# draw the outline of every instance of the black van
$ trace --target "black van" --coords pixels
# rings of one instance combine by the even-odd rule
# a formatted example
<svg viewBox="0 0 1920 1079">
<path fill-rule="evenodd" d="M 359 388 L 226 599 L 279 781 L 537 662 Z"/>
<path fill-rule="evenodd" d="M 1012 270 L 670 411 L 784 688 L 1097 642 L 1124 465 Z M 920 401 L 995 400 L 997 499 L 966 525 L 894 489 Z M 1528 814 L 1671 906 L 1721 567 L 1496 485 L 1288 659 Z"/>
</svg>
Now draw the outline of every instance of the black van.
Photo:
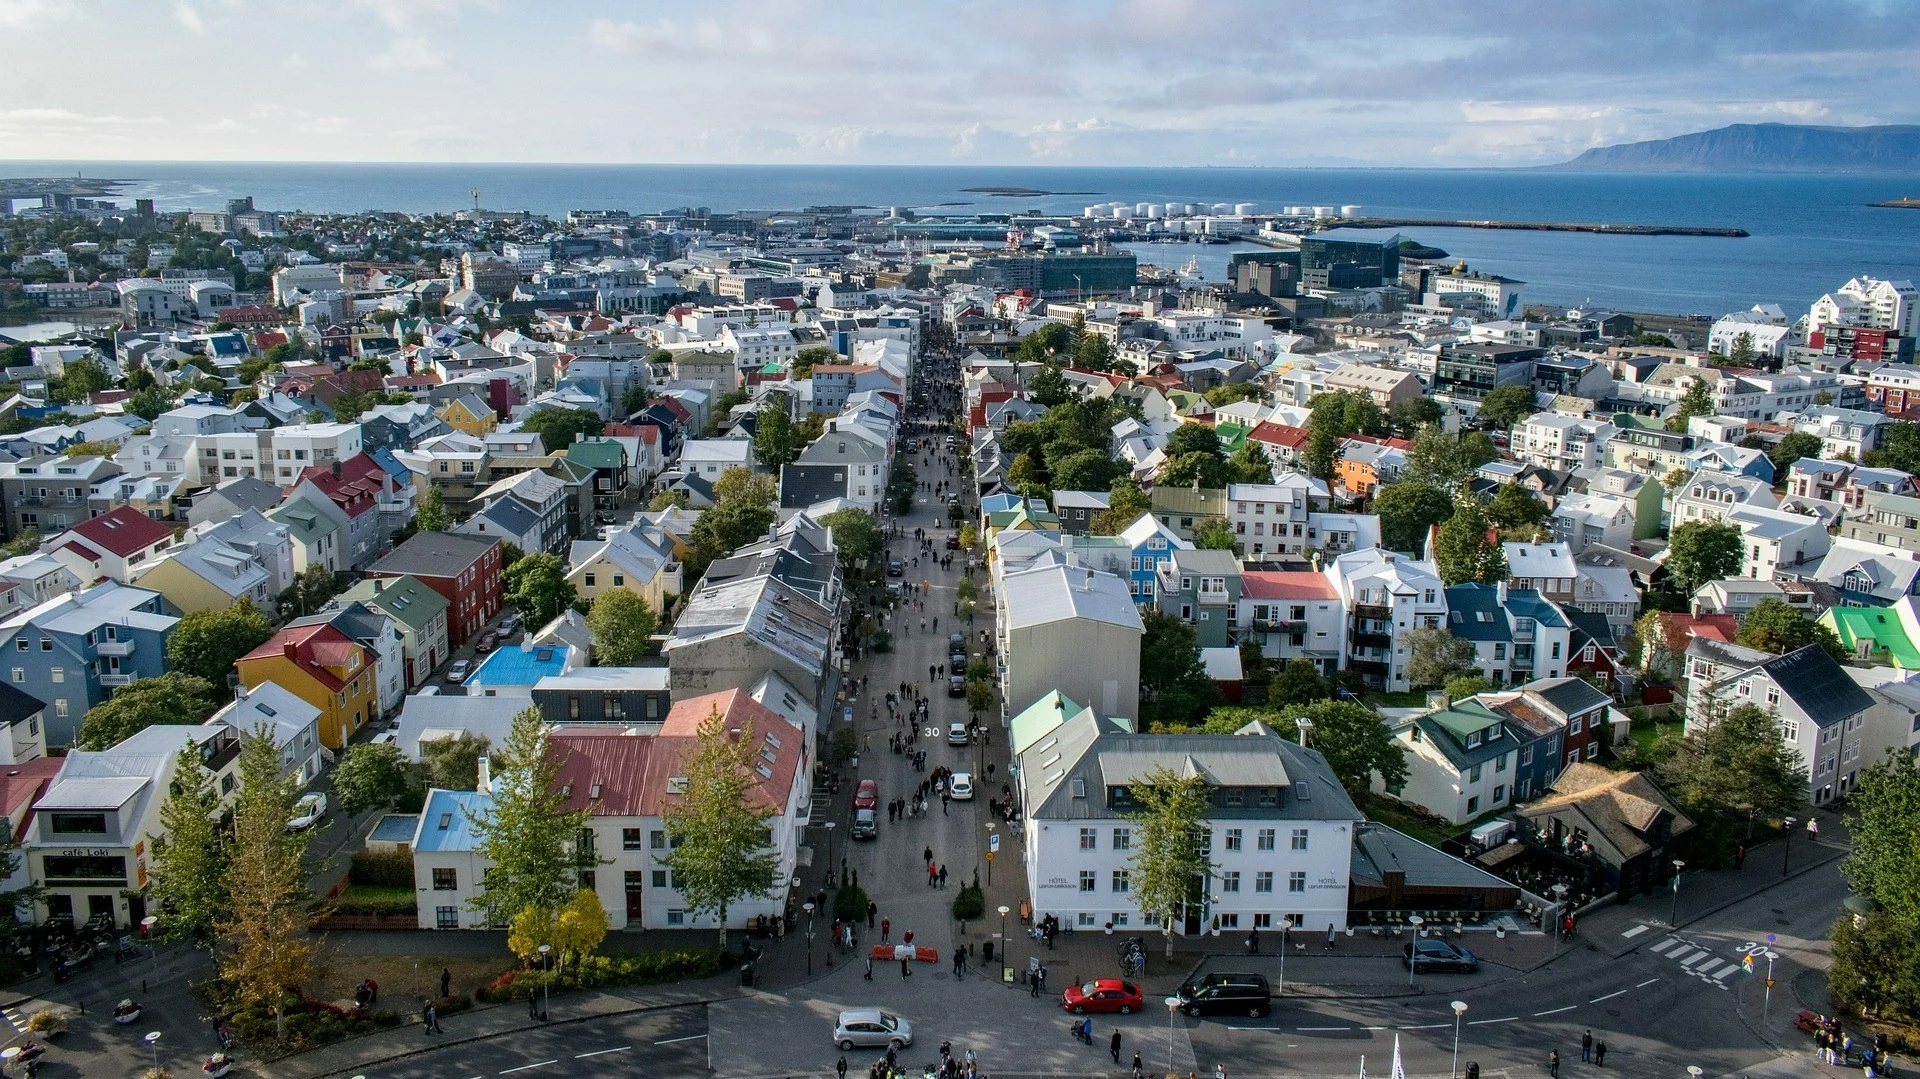
<svg viewBox="0 0 1920 1079">
<path fill-rule="evenodd" d="M 1187 1015 L 1220 1014 L 1245 1015 L 1254 1018 L 1265 1016 L 1271 1009 L 1272 999 L 1269 983 L 1263 975 L 1254 973 L 1212 972 L 1195 975 L 1180 986 L 1176 995 Z"/>
</svg>

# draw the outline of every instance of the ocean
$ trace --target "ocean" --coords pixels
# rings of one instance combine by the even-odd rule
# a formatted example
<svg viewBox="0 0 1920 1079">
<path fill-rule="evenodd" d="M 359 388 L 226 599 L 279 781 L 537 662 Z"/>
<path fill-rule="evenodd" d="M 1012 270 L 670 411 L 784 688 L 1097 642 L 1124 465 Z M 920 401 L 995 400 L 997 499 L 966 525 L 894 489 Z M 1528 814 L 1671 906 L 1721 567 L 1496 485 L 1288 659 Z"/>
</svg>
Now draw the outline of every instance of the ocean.
<svg viewBox="0 0 1920 1079">
<path fill-rule="evenodd" d="M 1657 237 L 1437 228 L 1403 229 L 1404 234 L 1483 270 L 1526 281 L 1525 301 L 1640 311 L 1715 315 L 1769 301 L 1796 312 L 1855 275 L 1920 278 L 1920 210 L 1873 208 L 1871 202 L 1920 192 L 1920 175 L 1627 175 L 1518 170 L 986 167 L 404 164 L 302 164 L 0 161 L 0 172 L 18 176 L 73 175 L 129 178 L 118 198 L 152 197 L 163 209 L 216 208 L 230 197 L 251 195 L 262 209 L 349 212 L 371 209 L 423 212 L 471 207 L 475 188 L 483 206 L 563 215 L 573 209 L 661 210 L 685 206 L 773 211 L 815 205 L 895 206 L 961 212 L 1026 209 L 1073 213 L 1098 202 L 1253 203 L 1259 211 L 1290 205 L 1356 205 L 1369 216 L 1727 226 L 1748 229 L 1750 238 Z M 1062 193 L 1011 199 L 965 191 L 986 185 Z M 1202 268 L 1224 264 L 1225 247 L 1203 252 Z M 1147 261 L 1168 261 L 1156 244 Z"/>
</svg>

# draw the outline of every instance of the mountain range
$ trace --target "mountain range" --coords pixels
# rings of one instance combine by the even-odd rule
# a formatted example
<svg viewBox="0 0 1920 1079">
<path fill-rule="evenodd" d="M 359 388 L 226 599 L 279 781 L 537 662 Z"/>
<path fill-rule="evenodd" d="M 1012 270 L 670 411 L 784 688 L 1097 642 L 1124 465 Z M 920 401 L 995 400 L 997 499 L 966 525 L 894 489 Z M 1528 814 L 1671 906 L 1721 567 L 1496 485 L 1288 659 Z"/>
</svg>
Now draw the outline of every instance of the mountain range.
<svg viewBox="0 0 1920 1079">
<path fill-rule="evenodd" d="M 1571 161 L 1545 167 L 1565 171 L 1616 172 L 1861 172 L 1920 173 L 1920 125 L 1894 125 L 1847 127 L 1766 123 L 1740 124 L 1667 138 L 1592 148 Z"/>
</svg>

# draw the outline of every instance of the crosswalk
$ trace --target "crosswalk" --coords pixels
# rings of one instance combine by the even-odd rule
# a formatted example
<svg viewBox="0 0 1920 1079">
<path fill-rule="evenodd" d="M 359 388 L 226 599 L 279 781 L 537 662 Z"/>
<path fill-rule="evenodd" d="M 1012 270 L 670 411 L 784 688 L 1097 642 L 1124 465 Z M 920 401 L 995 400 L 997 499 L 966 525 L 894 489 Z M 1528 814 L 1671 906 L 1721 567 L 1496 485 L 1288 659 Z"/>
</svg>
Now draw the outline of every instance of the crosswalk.
<svg viewBox="0 0 1920 1079">
<path fill-rule="evenodd" d="M 27 1015 L 20 1010 L 20 1005 L 26 1002 L 22 1001 L 18 1004 L 0 1010 L 0 1015 L 4 1015 L 7 1021 L 14 1027 L 17 1032 L 25 1033 Z"/>
<path fill-rule="evenodd" d="M 1709 949 L 1677 936 L 1670 935 L 1648 947 L 1648 951 L 1678 964 L 1684 972 L 1722 989 L 1729 989 L 1726 979 L 1742 968 L 1740 961 L 1727 959 Z"/>
</svg>

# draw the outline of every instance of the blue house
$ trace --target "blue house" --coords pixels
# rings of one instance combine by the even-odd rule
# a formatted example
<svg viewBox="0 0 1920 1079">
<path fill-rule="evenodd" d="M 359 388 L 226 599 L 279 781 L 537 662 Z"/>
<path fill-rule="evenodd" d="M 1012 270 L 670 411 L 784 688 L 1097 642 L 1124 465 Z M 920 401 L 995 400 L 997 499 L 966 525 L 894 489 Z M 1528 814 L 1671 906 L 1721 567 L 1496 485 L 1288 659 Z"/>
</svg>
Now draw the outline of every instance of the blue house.
<svg viewBox="0 0 1920 1079">
<path fill-rule="evenodd" d="M 1454 637 L 1474 644 L 1476 668 L 1492 686 L 1524 683 L 1539 678 L 1558 678 L 1565 674 L 1570 656 L 1571 623 L 1558 606 L 1533 589 L 1509 589 L 1504 581 L 1496 585 L 1464 584 L 1445 589 L 1449 630 Z"/>
<path fill-rule="evenodd" d="M 1770 485 L 1775 481 L 1776 469 L 1771 459 L 1761 450 L 1725 443 L 1707 443 L 1697 447 L 1686 456 L 1686 466 L 1693 470 L 1705 469 L 1753 478 Z"/>
<path fill-rule="evenodd" d="M 179 620 L 175 608 L 158 592 L 109 581 L 78 592 L 66 594 L 14 614 L 0 624 L 0 641 L 7 654 L 7 681 L 14 687 L 47 703 L 47 745 L 71 745 L 77 738 L 84 712 L 136 679 L 157 677 L 167 671 L 166 644 Z"/>
<path fill-rule="evenodd" d="M 1173 529 L 1150 513 L 1143 513 L 1134 523 L 1118 534 L 1129 549 L 1129 586 L 1136 604 L 1152 605 L 1155 595 L 1155 580 L 1160 564 L 1171 561 L 1175 550 L 1193 550 L 1193 545 L 1179 536 Z"/>
<path fill-rule="evenodd" d="M 565 674 L 579 658 L 571 646 L 559 642 L 535 643 L 530 632 L 518 645 L 502 647 L 490 654 L 471 673 L 462 685 L 468 695 L 508 696 L 529 697 L 534 685 L 544 678 Z"/>
</svg>

